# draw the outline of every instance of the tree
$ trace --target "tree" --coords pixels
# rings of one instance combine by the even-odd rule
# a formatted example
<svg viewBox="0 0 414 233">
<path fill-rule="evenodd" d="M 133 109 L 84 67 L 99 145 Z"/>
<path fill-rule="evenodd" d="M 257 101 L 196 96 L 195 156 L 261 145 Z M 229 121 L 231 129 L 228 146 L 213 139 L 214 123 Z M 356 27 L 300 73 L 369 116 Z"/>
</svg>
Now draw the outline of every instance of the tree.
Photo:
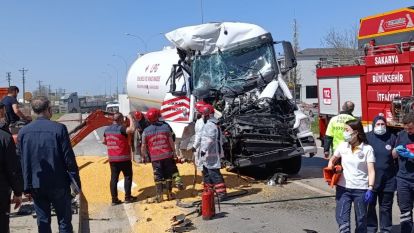
<svg viewBox="0 0 414 233">
<path fill-rule="evenodd" d="M 358 36 L 358 28 L 355 26 L 341 31 L 333 27 L 329 29 L 329 30 L 324 37 L 322 41 L 322 45 L 327 48 L 332 48 L 336 50 L 336 56 L 341 59 L 346 58 L 354 57 L 357 53 L 358 45 L 357 34 Z"/>
<path fill-rule="evenodd" d="M 298 88 L 298 84 L 299 84 L 301 80 L 300 67 L 295 67 L 290 73 L 288 82 L 288 86 L 292 89 L 293 89 L 293 94 L 295 101 L 297 98 L 297 94 L 296 92 Z M 293 43 L 293 47 L 295 58 L 300 50 L 299 41 L 299 36 L 297 20 L 295 18 L 293 21 L 293 40 L 292 38 Z"/>
</svg>

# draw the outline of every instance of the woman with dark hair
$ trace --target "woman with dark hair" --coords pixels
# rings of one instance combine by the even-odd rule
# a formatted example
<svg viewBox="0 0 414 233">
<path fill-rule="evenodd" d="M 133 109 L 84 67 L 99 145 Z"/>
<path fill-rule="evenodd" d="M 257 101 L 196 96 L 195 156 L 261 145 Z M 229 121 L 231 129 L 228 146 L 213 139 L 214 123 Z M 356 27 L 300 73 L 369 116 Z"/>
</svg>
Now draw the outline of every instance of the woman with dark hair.
<svg viewBox="0 0 414 233">
<path fill-rule="evenodd" d="M 375 165 L 375 175 L 376 173 L 374 188 L 375 194 L 373 203 L 368 208 L 367 218 L 368 224 L 368 233 L 374 233 L 378 232 L 378 220 L 376 212 L 376 203 L 378 197 L 380 228 L 380 232 L 391 232 L 392 228 L 392 209 L 394 194 L 396 187 L 396 174 L 398 170 L 395 159 L 392 155 L 392 149 L 395 148 L 396 140 L 396 136 L 389 131 L 386 126 L 386 119 L 382 116 L 379 115 L 374 118 L 372 125 L 374 129 L 367 134 L 367 138 L 368 142 L 373 148 L 376 160 Z"/>
<path fill-rule="evenodd" d="M 339 145 L 329 162 L 328 167 L 332 169 L 335 164 L 341 160 L 341 164 L 343 168 L 343 172 L 336 186 L 336 220 L 339 226 L 339 233 L 351 232 L 350 216 L 352 203 L 354 204 L 356 224 L 355 233 L 367 233 L 367 205 L 373 201 L 374 197 L 373 188 L 375 180 L 375 171 L 374 167 L 375 159 L 373 149 L 367 142 L 366 136 L 364 132 L 362 124 L 359 120 L 350 120 L 345 123 L 344 138 L 346 140 Z"/>
</svg>

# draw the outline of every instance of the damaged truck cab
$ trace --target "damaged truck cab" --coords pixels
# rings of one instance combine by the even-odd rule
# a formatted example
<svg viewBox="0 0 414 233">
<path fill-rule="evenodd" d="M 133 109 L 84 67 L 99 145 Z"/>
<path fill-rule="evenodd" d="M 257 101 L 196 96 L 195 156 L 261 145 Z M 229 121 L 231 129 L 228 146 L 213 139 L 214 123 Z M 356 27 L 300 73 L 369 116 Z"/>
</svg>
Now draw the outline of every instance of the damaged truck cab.
<svg viewBox="0 0 414 233">
<path fill-rule="evenodd" d="M 174 47 L 147 54 L 137 59 L 130 69 L 127 80 L 128 96 L 132 110 L 144 111 L 150 107 L 159 107 L 163 118 L 170 124 L 177 136 L 177 147 L 183 153 L 190 150 L 194 132 L 191 127 L 196 119 L 195 102 L 202 100 L 212 103 L 216 110 L 216 116 L 219 120 L 225 137 L 225 163 L 231 167 L 245 167 L 264 164 L 273 167 L 281 165 L 287 173 L 298 173 L 301 166 L 301 156 L 305 154 L 314 155 L 317 150 L 312 132 L 310 130 L 310 119 L 298 109 L 283 78 L 297 65 L 291 44 L 285 41 L 274 42 L 271 34 L 259 26 L 246 23 L 224 22 L 222 23 L 210 23 L 180 28 L 165 34 Z M 280 45 L 283 49 L 284 56 L 276 57 L 275 47 Z"/>
<path fill-rule="evenodd" d="M 274 42 L 270 33 L 255 25 L 239 23 L 218 23 L 201 25 L 191 28 L 179 29 L 166 35 L 186 55 L 183 60 L 191 69 L 187 68 L 192 93 L 197 100 L 206 100 L 214 104 L 215 108 L 221 113 L 220 121 L 225 137 L 225 159 L 232 167 L 244 167 L 265 164 L 273 167 L 277 162 L 281 162 L 285 171 L 289 173 L 297 173 L 301 166 L 301 156 L 308 152 L 312 157 L 316 152 L 316 145 L 311 131 L 309 118 L 298 109 L 283 78 L 288 72 L 296 66 L 296 61 L 291 44 L 287 42 Z M 282 44 L 284 57 L 279 60 L 276 56 L 274 44 Z M 184 34 L 190 39 L 182 39 Z"/>
</svg>

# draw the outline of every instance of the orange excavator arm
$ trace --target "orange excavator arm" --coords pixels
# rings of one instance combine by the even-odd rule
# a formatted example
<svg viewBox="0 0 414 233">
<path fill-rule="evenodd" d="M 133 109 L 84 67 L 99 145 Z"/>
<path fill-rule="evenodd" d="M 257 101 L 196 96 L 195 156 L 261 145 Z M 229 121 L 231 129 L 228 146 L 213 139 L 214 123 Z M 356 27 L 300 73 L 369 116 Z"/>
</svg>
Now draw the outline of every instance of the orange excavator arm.
<svg viewBox="0 0 414 233">
<path fill-rule="evenodd" d="M 76 145 L 83 139 L 92 132 L 97 129 L 101 127 L 110 125 L 114 122 L 112 116 L 113 114 L 105 112 L 101 110 L 97 110 L 88 115 L 88 116 L 83 123 L 78 126 L 75 128 L 70 132 L 69 132 L 71 144 L 73 148 Z"/>
</svg>

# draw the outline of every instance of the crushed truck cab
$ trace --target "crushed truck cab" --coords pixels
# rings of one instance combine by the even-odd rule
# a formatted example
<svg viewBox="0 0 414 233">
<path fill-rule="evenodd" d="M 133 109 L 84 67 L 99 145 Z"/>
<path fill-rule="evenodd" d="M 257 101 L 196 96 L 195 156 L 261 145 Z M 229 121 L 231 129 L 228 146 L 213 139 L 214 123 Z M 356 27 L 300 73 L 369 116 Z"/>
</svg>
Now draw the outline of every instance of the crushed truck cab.
<svg viewBox="0 0 414 233">
<path fill-rule="evenodd" d="M 288 173 L 297 173 L 301 165 L 301 156 L 306 153 L 316 154 L 316 146 L 310 127 L 310 119 L 298 109 L 284 80 L 285 75 L 297 65 L 291 44 L 285 41 L 275 42 L 270 33 L 256 25 L 244 23 L 211 23 L 180 28 L 166 34 L 167 39 L 173 44 L 174 48 L 168 47 L 161 51 L 150 53 L 139 57 L 129 70 L 127 81 L 127 87 L 131 110 L 145 111 L 150 107 L 160 107 L 163 119 L 170 123 L 177 136 L 178 147 L 183 151 L 190 149 L 194 132 L 192 128 L 196 119 L 195 102 L 202 100 L 212 103 L 216 110 L 216 114 L 225 136 L 225 161 L 232 167 L 243 167 L 265 164 L 273 166 L 280 161 Z M 283 46 L 284 57 L 276 57 L 274 44 Z"/>
</svg>

